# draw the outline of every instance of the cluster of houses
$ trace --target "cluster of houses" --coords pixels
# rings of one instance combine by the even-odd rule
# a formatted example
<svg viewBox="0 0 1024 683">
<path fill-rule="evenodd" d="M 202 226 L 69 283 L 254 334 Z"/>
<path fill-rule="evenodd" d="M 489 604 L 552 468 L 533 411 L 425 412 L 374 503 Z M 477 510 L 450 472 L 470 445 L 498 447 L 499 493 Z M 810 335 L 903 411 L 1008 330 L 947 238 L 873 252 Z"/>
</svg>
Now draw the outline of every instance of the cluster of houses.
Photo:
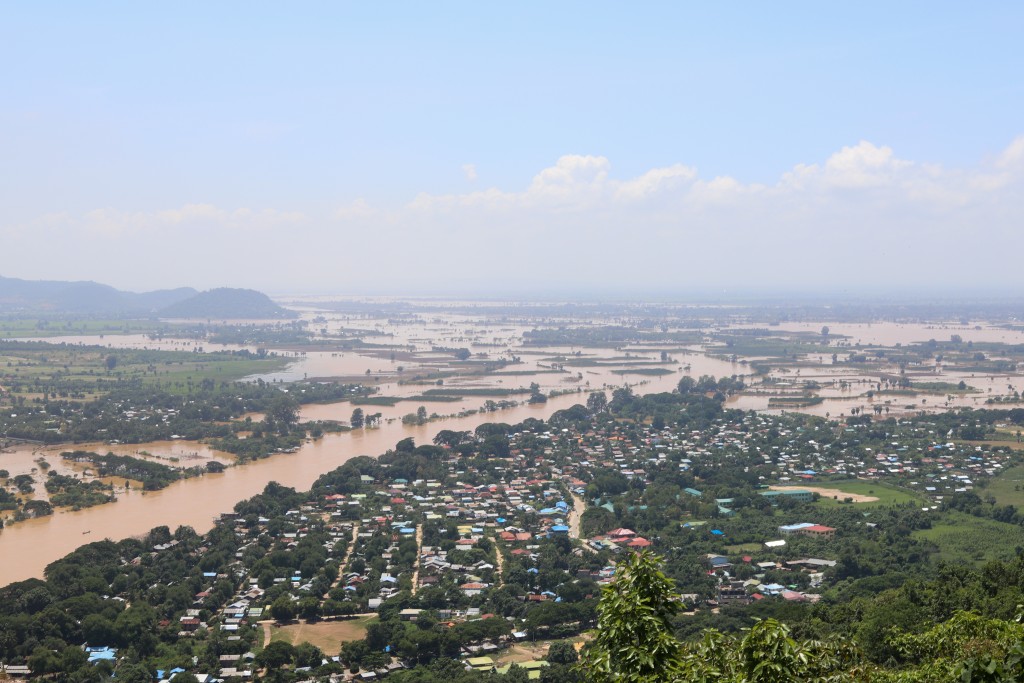
<svg viewBox="0 0 1024 683">
<path fill-rule="evenodd" d="M 763 484 L 756 492 L 774 506 L 789 508 L 815 500 L 809 486 L 840 478 L 889 481 L 937 498 L 971 488 L 977 480 L 998 474 L 1012 456 L 1001 449 L 950 442 L 920 422 L 903 426 L 882 445 L 861 425 L 839 427 L 830 423 L 801 425 L 776 416 L 751 414 L 712 421 L 705 430 L 660 428 L 644 424 L 612 424 L 580 430 L 565 428 L 509 435 L 509 457 L 488 457 L 486 467 L 454 456 L 445 460 L 446 474 L 435 479 L 408 479 L 392 476 L 382 463 L 376 476 L 361 475 L 357 492 L 326 494 L 285 513 L 282 519 L 225 514 L 220 522 L 234 530 L 238 543 L 231 565 L 206 574 L 192 604 L 169 625 L 181 639 L 218 629 L 229 642 L 240 640 L 270 614 L 268 592 L 283 593 L 295 603 L 314 597 L 323 608 L 329 600 L 349 607 L 348 613 L 377 611 L 388 598 L 406 589 L 414 594 L 440 586 L 457 590 L 458 602 L 437 610 L 450 622 L 479 619 L 489 592 L 501 585 L 503 565 L 514 559 L 535 568 L 544 539 L 567 537 L 580 557 L 604 558 L 576 576 L 605 584 L 614 578 L 616 555 L 651 548 L 664 552 L 663 541 L 623 527 L 580 538 L 580 516 L 588 504 L 615 511 L 610 501 L 588 494 L 595 479 L 611 471 L 640 491 L 660 472 L 706 472 L 731 462 L 755 470 Z M 707 553 L 705 569 L 717 587 L 711 605 L 762 600 L 814 601 L 825 571 L 836 564 L 827 551 L 838 530 L 815 522 L 811 520 L 777 526 L 778 537 L 765 537 L 750 555 Z M 300 548 L 314 524 L 325 554 L 340 566 L 330 580 L 284 567 L 269 577 L 250 575 L 246 568 L 269 551 L 287 554 Z M 726 553 L 726 540 L 712 519 L 735 516 L 737 507 L 761 500 L 753 493 L 743 501 L 713 495 L 689 486 L 679 496 L 681 502 L 708 515 L 675 520 L 684 528 L 709 530 L 713 549 Z M 210 681 L 252 677 L 253 655 L 240 649 L 241 654 L 221 656 L 219 669 L 202 674 Z M 504 672 L 483 645 L 464 649 L 466 667 L 478 670 Z M 524 595 L 527 602 L 560 601 L 558 586 Z M 178 542 L 173 539 L 149 549 L 150 555 L 174 551 Z M 545 662 L 523 663 L 531 678 L 539 678 Z M 95 657 L 116 660 L 116 651 L 99 647 Z M 226 580 L 238 588 L 225 602 L 222 587 Z M 708 597 L 697 594 L 682 597 L 692 607 Z M 793 557 L 793 547 L 825 555 Z M 365 681 L 387 674 L 384 670 L 358 674 Z M 414 619 L 420 610 L 403 610 L 402 618 Z M 8 676 L 22 676 L 21 668 L 8 666 Z M 768 490 L 767 484 L 786 484 L 785 490 Z"/>
<path fill-rule="evenodd" d="M 783 572 L 799 572 L 807 575 L 807 585 L 813 589 L 821 585 L 824 571 L 836 564 L 834 560 L 807 558 L 785 561 L 768 560 L 757 562 L 749 555 L 744 555 L 740 562 L 748 568 L 747 574 L 752 578 L 744 579 L 737 578 L 737 566 L 726 556 L 711 553 L 706 556 L 709 574 L 717 578 L 717 598 L 714 602 L 715 606 L 723 604 L 747 604 L 767 598 L 777 598 L 788 601 L 803 602 L 816 602 L 821 598 L 818 594 L 800 590 L 798 584 L 793 582 L 786 585 L 767 580 L 766 575 L 771 571 L 775 577 L 784 576 Z"/>
</svg>

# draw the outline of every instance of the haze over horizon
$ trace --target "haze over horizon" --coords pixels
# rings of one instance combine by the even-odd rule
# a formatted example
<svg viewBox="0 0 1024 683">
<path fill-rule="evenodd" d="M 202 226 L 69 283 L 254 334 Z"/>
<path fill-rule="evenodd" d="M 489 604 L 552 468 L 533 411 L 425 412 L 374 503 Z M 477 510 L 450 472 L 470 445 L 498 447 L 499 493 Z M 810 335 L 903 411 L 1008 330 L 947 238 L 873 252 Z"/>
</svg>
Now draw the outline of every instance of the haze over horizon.
<svg viewBox="0 0 1024 683">
<path fill-rule="evenodd" d="M 660 3 L 636 7 L 599 3 L 515 6 L 310 4 L 304 7 L 185 3 L 166 8 L 117 3 L 99 9 L 68 3 L 58 13 L 36 5 L 9 6 L 0 22 L 0 54 L 9 67 L 0 103 L 1 275 L 29 279 L 92 280 L 135 291 L 175 287 L 251 287 L 276 294 L 318 293 L 492 295 L 588 292 L 782 291 L 895 293 L 911 290 L 996 292 L 1024 285 L 1017 255 L 1024 246 L 1024 95 L 1019 31 L 1024 7 L 1006 2 L 974 8 L 950 3 L 892 6 L 888 4 L 697 7 Z"/>
</svg>

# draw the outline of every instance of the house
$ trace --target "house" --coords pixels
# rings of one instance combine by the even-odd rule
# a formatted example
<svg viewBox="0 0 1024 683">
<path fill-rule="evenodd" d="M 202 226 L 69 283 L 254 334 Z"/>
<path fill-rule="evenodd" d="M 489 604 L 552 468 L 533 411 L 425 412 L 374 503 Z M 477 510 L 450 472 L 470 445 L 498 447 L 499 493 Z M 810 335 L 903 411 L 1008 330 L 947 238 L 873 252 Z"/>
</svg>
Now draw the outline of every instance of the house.
<svg viewBox="0 0 1024 683">
<path fill-rule="evenodd" d="M 95 663 L 101 661 L 107 661 L 114 662 L 116 658 L 117 650 L 107 647 L 87 647 L 85 651 L 88 657 L 89 663 Z"/>
<path fill-rule="evenodd" d="M 482 594 L 480 593 L 488 587 L 488 584 L 477 582 L 468 582 L 460 585 L 460 589 L 467 597 L 471 597 Z"/>
<path fill-rule="evenodd" d="M 834 538 L 836 532 L 835 528 L 814 524 L 801 529 L 796 533 L 803 535 L 826 539 Z"/>
<path fill-rule="evenodd" d="M 495 668 L 495 664 L 493 658 L 489 656 L 480 656 L 467 659 L 467 664 L 470 669 L 482 672 L 492 672 Z"/>
<path fill-rule="evenodd" d="M 773 505 L 777 505 L 779 500 L 792 500 L 801 503 L 809 503 L 814 501 L 814 494 L 809 491 L 801 489 L 788 489 L 776 491 L 763 491 L 759 494 L 769 499 Z"/>
<path fill-rule="evenodd" d="M 28 666 L 22 665 L 0 665 L 0 673 L 6 673 L 6 675 L 12 678 L 22 678 L 26 679 L 31 677 L 31 672 Z"/>
</svg>

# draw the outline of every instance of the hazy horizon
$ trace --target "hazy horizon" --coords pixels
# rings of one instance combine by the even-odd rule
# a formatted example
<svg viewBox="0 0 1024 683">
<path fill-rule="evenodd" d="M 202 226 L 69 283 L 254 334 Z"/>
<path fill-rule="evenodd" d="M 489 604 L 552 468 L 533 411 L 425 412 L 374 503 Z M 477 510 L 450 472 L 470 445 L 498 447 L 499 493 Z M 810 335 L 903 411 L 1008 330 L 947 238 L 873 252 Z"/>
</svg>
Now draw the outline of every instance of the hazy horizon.
<svg viewBox="0 0 1024 683">
<path fill-rule="evenodd" d="M 185 3 L 166 8 L 123 3 L 94 8 L 67 3 L 58 14 L 36 4 L 6 7 L 0 27 L 0 54 L 11 65 L 0 100 L 0 243 L 6 256 L 0 274 L 27 279 L 91 280 L 134 291 L 179 287 L 250 287 L 278 295 L 335 293 L 469 296 L 681 296 L 688 292 L 824 292 L 896 297 L 903 294 L 989 296 L 1024 285 L 1017 255 L 1024 247 L 1024 93 L 1018 31 L 1024 8 L 1004 2 L 975 8 L 951 3 L 897 6 L 876 2 L 847 7 L 818 5 L 698 7 L 664 3 L 627 7 L 608 3 L 400 6 L 312 3 L 297 13 L 293 7 Z"/>
</svg>

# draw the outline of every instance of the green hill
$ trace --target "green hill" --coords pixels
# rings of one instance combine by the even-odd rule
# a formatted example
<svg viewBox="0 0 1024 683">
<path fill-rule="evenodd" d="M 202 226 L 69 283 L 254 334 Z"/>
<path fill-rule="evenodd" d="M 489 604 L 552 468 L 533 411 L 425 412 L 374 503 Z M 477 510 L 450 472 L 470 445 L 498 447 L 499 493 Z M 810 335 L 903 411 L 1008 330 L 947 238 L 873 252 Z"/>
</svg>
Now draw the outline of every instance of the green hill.
<svg viewBox="0 0 1024 683">
<path fill-rule="evenodd" d="M 164 318 L 205 318 L 228 319 L 281 319 L 298 317 L 295 313 L 276 304 L 265 294 L 252 289 L 220 288 L 206 291 L 161 309 L 158 314 Z"/>
</svg>

